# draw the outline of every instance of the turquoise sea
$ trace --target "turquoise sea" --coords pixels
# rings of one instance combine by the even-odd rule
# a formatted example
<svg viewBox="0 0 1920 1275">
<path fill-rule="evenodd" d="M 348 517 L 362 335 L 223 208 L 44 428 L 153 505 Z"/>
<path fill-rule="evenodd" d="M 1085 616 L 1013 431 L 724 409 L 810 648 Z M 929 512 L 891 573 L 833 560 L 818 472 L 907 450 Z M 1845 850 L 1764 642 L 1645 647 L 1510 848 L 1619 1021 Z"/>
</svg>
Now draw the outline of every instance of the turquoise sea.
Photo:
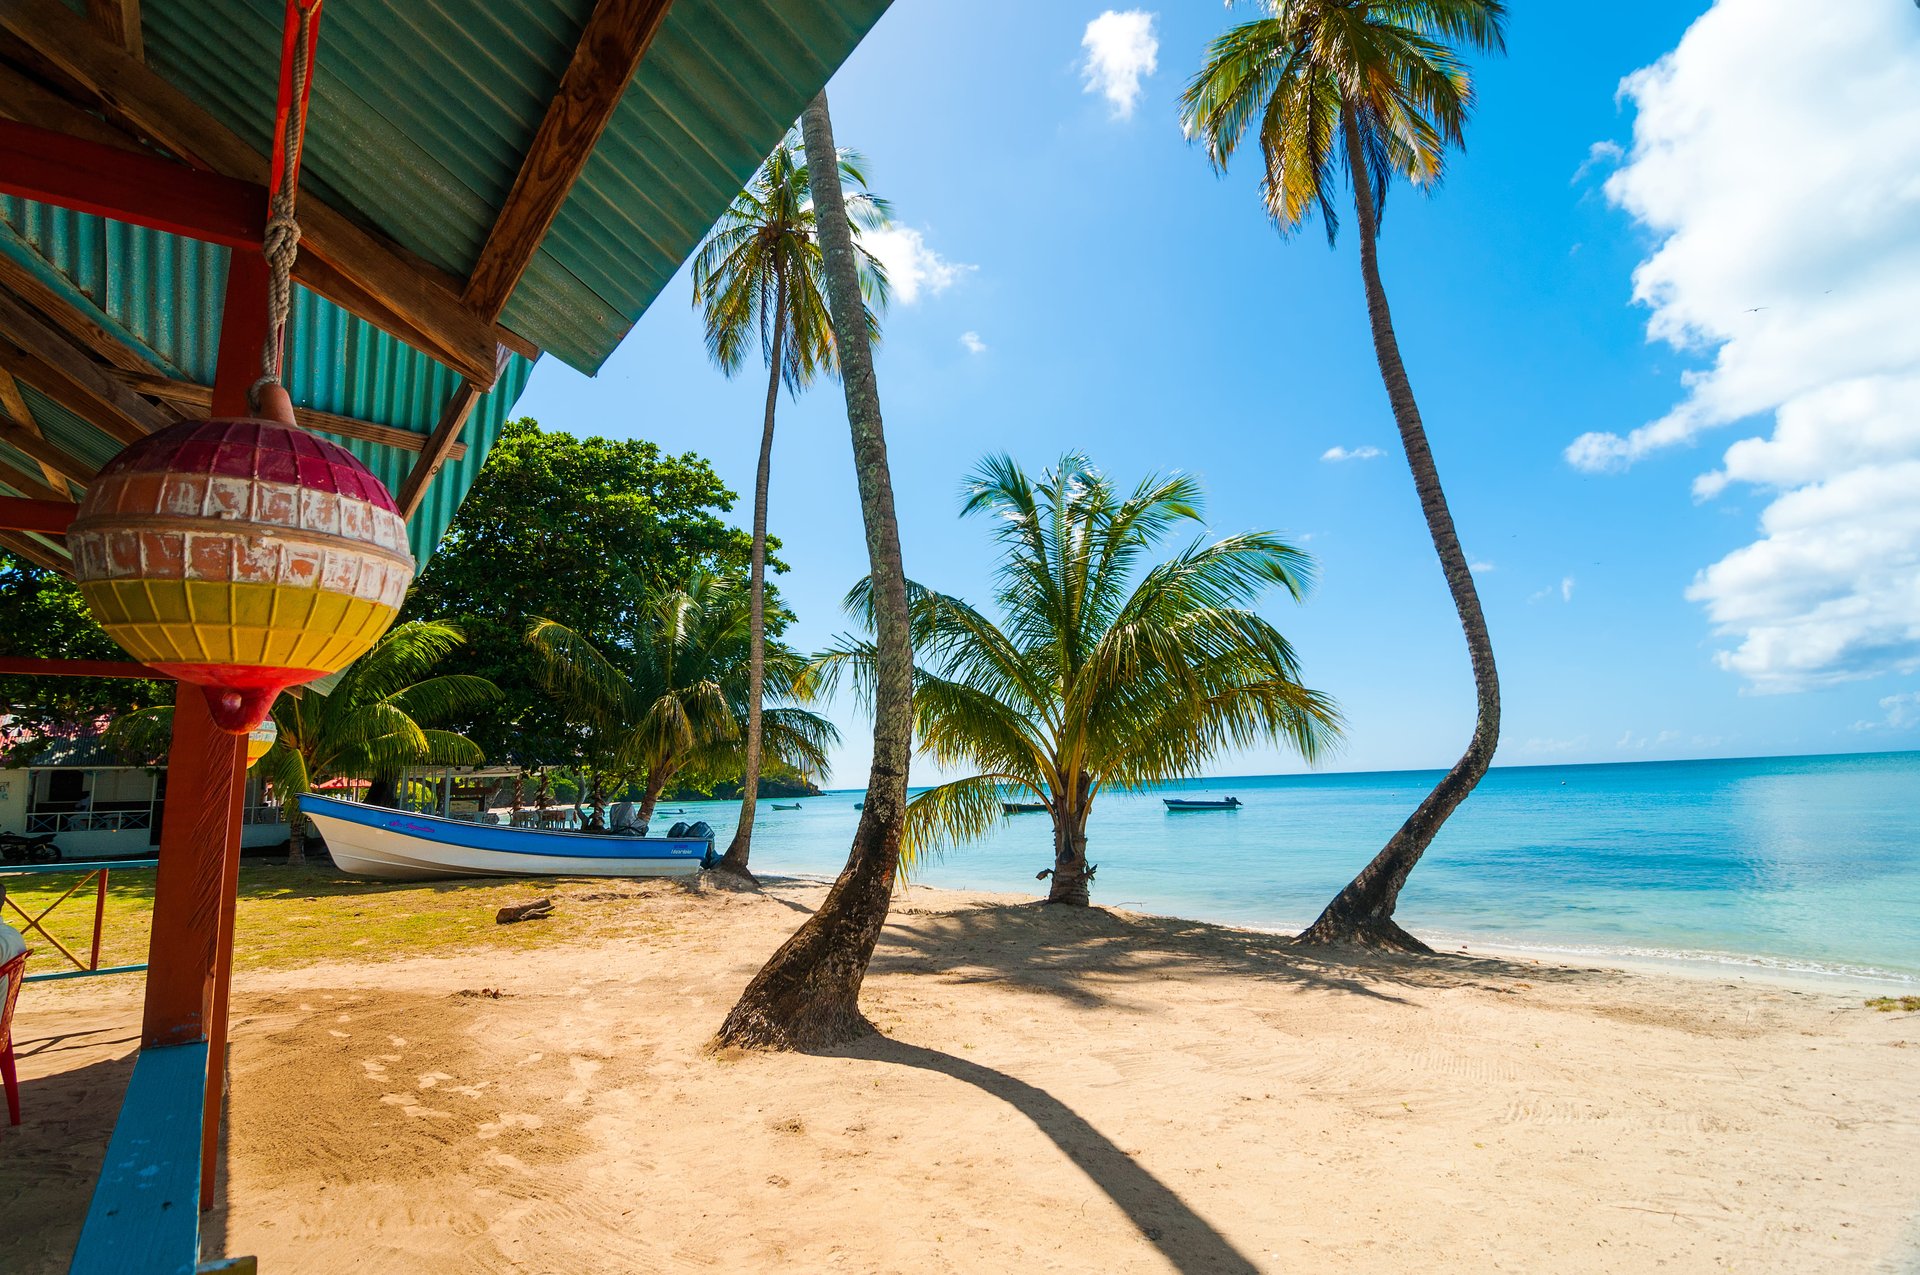
<svg viewBox="0 0 1920 1275">
<path fill-rule="evenodd" d="M 1565 954 L 1716 963 L 1755 970 L 1920 983 L 1920 752 L 1861 755 L 1495 769 L 1444 829 L 1404 892 L 1398 919 L 1426 939 Z M 1385 840 L 1438 776 L 1437 771 L 1222 778 L 1174 784 L 1165 794 L 1239 796 L 1240 811 L 1168 814 L 1156 794 L 1107 793 L 1098 799 L 1089 832 L 1097 903 L 1265 929 L 1299 929 Z M 753 865 L 769 873 L 830 876 L 841 868 L 857 816 L 858 791 L 805 799 L 799 811 L 759 810 Z M 1050 827 L 1045 814 L 1011 816 L 991 838 L 949 854 L 918 876 L 927 885 L 1035 893 L 1035 873 L 1051 863 Z M 676 807 L 715 823 L 725 845 L 737 805 L 696 801 Z"/>
</svg>

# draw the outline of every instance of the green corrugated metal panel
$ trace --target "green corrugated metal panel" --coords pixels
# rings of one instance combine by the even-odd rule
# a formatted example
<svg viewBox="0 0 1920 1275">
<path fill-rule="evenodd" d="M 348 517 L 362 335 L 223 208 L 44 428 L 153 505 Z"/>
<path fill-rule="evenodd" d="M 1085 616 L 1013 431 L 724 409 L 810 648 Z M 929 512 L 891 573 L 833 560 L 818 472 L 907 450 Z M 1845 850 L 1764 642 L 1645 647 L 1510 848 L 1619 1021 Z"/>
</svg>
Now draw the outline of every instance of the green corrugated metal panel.
<svg viewBox="0 0 1920 1275">
<path fill-rule="evenodd" d="M 228 254 L 223 248 L 23 200 L 0 197 L 0 250 L 8 253 L 165 372 L 203 384 L 213 381 Z M 296 286 L 286 373 L 289 390 L 298 405 L 419 433 L 430 434 L 459 380 L 456 373 L 316 295 Z M 477 403 L 463 434 L 467 456 L 445 464 L 410 526 L 413 551 L 423 562 L 440 539 L 531 371 L 530 361 L 513 355 L 494 390 Z M 118 451 L 119 442 L 24 384 L 29 409 L 50 441 L 91 464 L 102 465 Z M 337 437 L 396 491 L 405 479 L 418 453 Z"/>
<path fill-rule="evenodd" d="M 887 7 L 888 0 L 676 0 L 625 99 L 503 317 L 513 330 L 585 372 L 597 370 L 788 124 Z M 324 11 L 302 188 L 358 212 L 419 256 L 459 276 L 469 273 L 592 8 L 592 0 L 413 0 L 403 5 L 336 2 Z M 275 92 L 282 0 L 143 0 L 147 62 L 256 147 L 267 150 Z"/>
</svg>

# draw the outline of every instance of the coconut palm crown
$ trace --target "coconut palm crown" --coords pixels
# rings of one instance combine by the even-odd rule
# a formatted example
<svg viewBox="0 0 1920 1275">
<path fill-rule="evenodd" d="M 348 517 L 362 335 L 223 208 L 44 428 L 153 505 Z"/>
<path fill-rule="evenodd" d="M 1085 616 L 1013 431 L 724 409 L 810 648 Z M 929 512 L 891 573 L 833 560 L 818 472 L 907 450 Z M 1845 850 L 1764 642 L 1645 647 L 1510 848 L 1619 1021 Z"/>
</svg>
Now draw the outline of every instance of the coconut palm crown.
<svg viewBox="0 0 1920 1275">
<path fill-rule="evenodd" d="M 726 779 L 741 772 L 747 677 L 748 624 L 745 592 L 737 579 L 696 568 L 682 588 L 659 591 L 644 601 L 634 630 L 602 645 L 553 620 L 534 619 L 526 638 L 540 660 L 543 680 L 595 748 L 596 769 L 638 779 L 643 795 L 637 817 L 645 825 L 666 787 L 677 781 Z M 803 708 L 787 705 L 764 712 L 765 743 L 772 756 L 796 768 L 822 773 L 838 733 L 829 721 Z M 793 697 L 805 661 L 777 642 L 766 654 L 766 686 L 775 698 Z"/>
<path fill-rule="evenodd" d="M 777 404 L 782 383 L 795 394 L 822 372 L 835 369 L 837 344 L 826 292 L 826 255 L 820 241 L 804 144 L 797 131 L 790 131 L 710 231 L 693 261 L 694 304 L 702 310 L 709 355 L 730 376 L 741 370 L 756 339 L 769 370 L 755 488 L 750 569 L 751 652 L 743 759 L 743 796 L 739 821 L 721 866 L 752 879 L 748 866 L 763 748 L 765 582 L 770 476 Z M 885 201 L 866 191 L 865 163 L 855 152 L 837 151 L 837 175 L 843 188 L 844 216 L 869 343 L 879 337 L 878 313 L 888 297 L 885 268 L 861 243 L 861 233 L 884 227 L 891 213 Z"/>
<path fill-rule="evenodd" d="M 426 724 L 453 719 L 499 697 L 499 690 L 485 678 L 461 674 L 431 675 L 433 665 L 466 639 L 455 625 L 438 621 L 416 621 L 398 625 L 349 667 L 330 690 L 282 694 L 271 709 L 278 740 L 257 765 L 288 811 L 290 863 L 304 860 L 305 818 L 299 813 L 299 798 L 330 779 L 395 774 L 411 766 L 477 765 L 485 759 L 481 749 L 463 735 Z"/>
<path fill-rule="evenodd" d="M 1270 16 L 1235 26 L 1216 40 L 1182 98 L 1183 123 L 1222 172 L 1247 134 L 1257 135 L 1264 160 L 1263 191 L 1266 209 L 1284 236 L 1294 234 L 1317 209 L 1332 244 L 1338 228 L 1336 202 L 1343 175 L 1356 212 L 1361 270 L 1376 357 L 1422 510 L 1468 647 L 1476 693 L 1475 728 L 1464 753 L 1379 852 L 1331 902 L 1300 939 L 1316 943 L 1351 943 L 1418 951 L 1430 950 L 1393 920 L 1401 889 L 1446 820 L 1485 776 L 1497 747 L 1501 716 L 1498 677 L 1487 626 L 1402 357 L 1380 273 L 1376 243 L 1383 205 L 1396 177 L 1430 190 L 1442 179 L 1448 151 L 1461 146 L 1473 98 L 1472 80 L 1458 49 L 1503 52 L 1504 0 L 1267 0 Z"/>
<path fill-rule="evenodd" d="M 1004 817 L 1003 802 L 1028 794 L 1052 815 L 1055 847 L 1048 901 L 1085 905 L 1095 868 L 1087 859 L 1087 822 L 1094 800 L 1106 788 L 1136 790 L 1191 775 L 1224 750 L 1273 742 L 1318 760 L 1339 737 L 1340 717 L 1329 697 L 1301 685 L 1298 660 L 1288 640 L 1252 606 L 1271 587 L 1302 600 L 1314 576 L 1312 559 L 1269 532 L 1248 532 L 1210 541 L 1201 536 L 1150 565 L 1152 551 L 1185 524 L 1202 522 L 1200 485 L 1191 475 L 1150 475 L 1126 492 L 1079 454 L 1069 454 L 1036 480 L 1005 455 L 985 459 L 964 488 L 963 516 L 991 517 L 1001 553 L 995 597 L 1004 618 L 998 624 L 960 599 L 911 585 L 915 671 L 914 707 L 919 748 L 944 768 L 975 772 L 921 792 L 910 804 L 903 862 L 908 866 L 985 833 Z M 870 644 L 844 640 L 816 659 L 811 675 L 827 687 L 848 672 L 861 684 L 871 675 Z M 857 614 L 868 605 L 864 583 L 847 600 Z"/>
</svg>

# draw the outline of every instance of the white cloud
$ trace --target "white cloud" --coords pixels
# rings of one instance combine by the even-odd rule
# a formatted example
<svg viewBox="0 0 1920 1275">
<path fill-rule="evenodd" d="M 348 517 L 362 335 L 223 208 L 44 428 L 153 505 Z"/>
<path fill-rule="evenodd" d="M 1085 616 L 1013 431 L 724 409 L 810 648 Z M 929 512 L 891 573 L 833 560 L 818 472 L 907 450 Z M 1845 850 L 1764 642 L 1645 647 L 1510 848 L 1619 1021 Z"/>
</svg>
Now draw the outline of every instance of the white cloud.
<svg viewBox="0 0 1920 1275">
<path fill-rule="evenodd" d="M 1861 720 L 1854 723 L 1851 729 L 1856 732 L 1887 731 L 1905 731 L 1920 726 L 1920 692 L 1909 692 L 1881 698 L 1878 703 L 1885 715 L 1882 721 Z"/>
<path fill-rule="evenodd" d="M 1759 690 L 1787 690 L 1920 668 L 1920 409 L 1920 342 L 1914 339 L 1915 298 L 1920 298 L 1920 58 L 1920 31 L 1910 6 L 1890 1 L 1823 6 L 1813 23 L 1802 0 L 1718 0 L 1669 55 L 1623 82 L 1622 93 L 1637 109 L 1632 152 L 1605 185 L 1609 197 L 1659 238 L 1634 276 L 1634 298 L 1650 308 L 1649 336 L 1712 362 L 1686 378 L 1684 397 L 1666 415 L 1626 434 L 1588 433 L 1567 447 L 1567 460 L 1584 470 L 1613 470 L 1721 427 L 1771 414 L 1770 433 L 1735 442 L 1693 488 L 1697 499 L 1711 499 L 1739 483 L 1768 494 L 1758 539 L 1701 571 L 1690 590 L 1729 645 L 1716 658 Z"/>
<path fill-rule="evenodd" d="M 989 348 L 976 331 L 970 330 L 962 333 L 959 339 L 960 343 L 969 354 L 977 355 L 985 352 Z"/>
<path fill-rule="evenodd" d="M 1576 170 L 1570 184 L 1578 184 L 1597 168 L 1616 166 L 1626 157 L 1626 151 L 1617 143 L 1609 139 L 1592 143 L 1586 158 Z M 1575 245 L 1576 252 L 1580 245 Z"/>
<path fill-rule="evenodd" d="M 1629 729 L 1616 743 L 1616 748 L 1623 751 L 1644 751 L 1661 748 L 1678 743 L 1683 738 L 1680 732 L 1671 729 L 1659 731 L 1654 737 L 1636 736 Z"/>
<path fill-rule="evenodd" d="M 1563 603 L 1570 602 L 1573 594 L 1576 582 L 1574 577 L 1565 575 L 1557 586 L 1550 586 L 1533 593 L 1528 600 L 1533 603 L 1549 600 L 1557 594 Z"/>
<path fill-rule="evenodd" d="M 1379 447 L 1364 445 L 1352 450 L 1341 446 L 1332 447 L 1321 455 L 1321 462 L 1334 463 L 1357 460 L 1369 460 L 1379 458 L 1385 454 Z"/>
<path fill-rule="evenodd" d="M 1081 42 L 1088 53 L 1084 65 L 1086 92 L 1103 94 L 1115 119 L 1130 118 L 1141 92 L 1142 80 L 1157 70 L 1158 41 L 1154 31 L 1155 14 L 1140 10 L 1119 11 L 1107 10 L 1088 23 Z"/>
<path fill-rule="evenodd" d="M 976 270 L 977 266 L 950 261 L 928 246 L 922 230 L 899 224 L 862 233 L 861 243 L 885 267 L 893 297 L 904 304 L 913 305 L 923 293 L 937 296 L 955 283 L 961 276 Z"/>
<path fill-rule="evenodd" d="M 1495 564 L 1484 561 L 1474 561 L 1469 563 L 1469 569 L 1472 574 L 1479 575 L 1487 574 L 1496 570 Z"/>
</svg>

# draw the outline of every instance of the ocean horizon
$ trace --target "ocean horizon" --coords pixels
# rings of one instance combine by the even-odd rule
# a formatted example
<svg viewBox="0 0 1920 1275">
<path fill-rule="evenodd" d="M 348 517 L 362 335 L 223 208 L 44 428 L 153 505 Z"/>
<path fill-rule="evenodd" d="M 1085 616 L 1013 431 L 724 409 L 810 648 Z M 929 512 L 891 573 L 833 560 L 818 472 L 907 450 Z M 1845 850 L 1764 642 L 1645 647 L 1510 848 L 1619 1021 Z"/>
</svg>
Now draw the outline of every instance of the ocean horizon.
<svg viewBox="0 0 1920 1275">
<path fill-rule="evenodd" d="M 1435 946 L 1477 945 L 1580 958 L 1652 961 L 1787 975 L 1920 985 L 1920 752 L 1877 753 L 1496 767 L 1443 829 L 1402 895 L 1397 918 Z M 1088 829 L 1096 904 L 1274 931 L 1297 931 L 1375 853 L 1443 771 L 1411 770 L 1213 777 L 1183 781 L 1142 793 L 1106 792 L 1097 799 Z M 766 873 L 830 877 L 842 867 L 864 789 L 838 789 L 777 812 L 763 798 L 756 821 L 753 866 Z M 1039 895 L 1035 874 L 1051 862 L 1051 825 L 1044 813 L 1009 816 L 991 834 L 921 867 L 911 883 Z M 661 803 L 713 823 L 723 845 L 736 822 L 737 801 Z M 1237 811 L 1168 814 L 1161 796 L 1239 796 Z"/>
</svg>

